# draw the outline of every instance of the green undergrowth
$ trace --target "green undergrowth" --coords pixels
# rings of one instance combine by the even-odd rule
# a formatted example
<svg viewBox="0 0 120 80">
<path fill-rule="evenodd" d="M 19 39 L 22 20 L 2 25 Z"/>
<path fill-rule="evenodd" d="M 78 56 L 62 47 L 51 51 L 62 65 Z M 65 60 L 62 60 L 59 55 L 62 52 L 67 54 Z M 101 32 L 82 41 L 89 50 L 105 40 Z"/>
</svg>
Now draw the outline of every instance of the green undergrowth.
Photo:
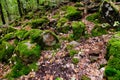
<svg viewBox="0 0 120 80">
<path fill-rule="evenodd" d="M 77 8 L 73 6 L 64 6 L 60 8 L 62 9 L 61 10 L 65 12 L 64 15 L 66 18 L 70 20 L 70 21 L 79 20 L 82 18 L 82 12 L 77 10 Z"/>
<path fill-rule="evenodd" d="M 120 51 L 119 53 L 120 49 L 120 32 L 118 32 L 114 35 L 113 36 L 108 43 L 107 47 L 107 51 L 106 58 L 108 61 L 107 65 L 105 69 L 105 76 L 107 76 L 108 80 L 120 80 L 120 66 L 119 68 L 120 64 L 120 58 L 119 60 L 120 56 Z"/>
<path fill-rule="evenodd" d="M 95 23 L 95 24 L 99 23 L 103 23 L 102 22 L 100 18 L 100 14 L 101 13 L 98 12 L 94 13 L 86 17 L 87 20 Z"/>
<path fill-rule="evenodd" d="M 106 31 L 108 30 L 107 27 L 103 27 L 99 24 L 96 24 L 92 30 L 91 33 L 92 36 L 101 36 L 101 35 L 109 33 Z"/>
<path fill-rule="evenodd" d="M 0 62 L 1 62 L 8 65 L 8 64 L 12 65 L 10 67 L 10 72 L 3 77 L 7 78 L 8 80 L 12 80 L 12 79 L 20 77 L 20 76 L 29 74 L 29 72 L 34 70 L 35 71 L 36 71 L 38 66 L 36 64 L 40 56 L 41 50 L 42 50 L 49 46 L 50 47 L 52 47 L 52 49 L 56 49 L 60 47 L 59 40 L 56 34 L 53 32 L 49 30 L 32 29 L 28 30 L 22 29 L 21 30 L 17 30 L 12 32 L 6 33 L 5 36 L 4 34 L 0 40 Z"/>
<path fill-rule="evenodd" d="M 80 21 L 79 22 L 75 21 L 73 21 L 72 24 L 73 36 L 73 37 L 75 40 L 79 39 L 83 36 L 85 35 L 85 27 L 86 27 L 84 23 Z"/>
<path fill-rule="evenodd" d="M 46 18 L 48 17 L 43 17 L 39 19 L 33 19 L 26 23 L 24 26 L 27 25 L 31 25 L 32 28 L 40 28 L 45 27 L 43 26 L 49 22 L 50 21 Z"/>
</svg>

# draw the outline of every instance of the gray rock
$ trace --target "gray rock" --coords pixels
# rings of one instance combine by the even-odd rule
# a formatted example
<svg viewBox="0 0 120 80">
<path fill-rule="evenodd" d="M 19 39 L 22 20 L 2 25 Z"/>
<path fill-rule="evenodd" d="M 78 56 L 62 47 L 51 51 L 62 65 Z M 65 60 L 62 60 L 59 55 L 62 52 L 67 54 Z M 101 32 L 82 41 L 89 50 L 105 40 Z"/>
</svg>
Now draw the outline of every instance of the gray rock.
<svg viewBox="0 0 120 80">
<path fill-rule="evenodd" d="M 114 3 L 113 3 L 109 1 L 106 1 L 106 0 L 101 4 L 100 11 L 102 18 L 103 16 L 103 21 L 107 22 L 112 26 L 113 26 L 115 21 L 120 21 L 120 16 L 119 7 L 115 6 Z"/>
</svg>

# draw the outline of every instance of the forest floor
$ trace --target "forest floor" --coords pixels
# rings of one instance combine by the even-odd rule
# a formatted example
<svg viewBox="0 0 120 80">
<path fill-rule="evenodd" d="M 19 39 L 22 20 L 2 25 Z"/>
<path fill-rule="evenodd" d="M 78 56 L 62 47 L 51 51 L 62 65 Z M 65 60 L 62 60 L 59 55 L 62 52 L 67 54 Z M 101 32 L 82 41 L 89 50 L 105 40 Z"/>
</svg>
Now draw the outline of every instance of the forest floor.
<svg viewBox="0 0 120 80">
<path fill-rule="evenodd" d="M 87 39 L 84 39 L 79 42 L 75 41 L 67 42 L 69 41 L 63 41 L 59 43 L 61 43 L 61 47 L 55 51 L 56 50 L 44 50 L 41 52 L 41 56 L 38 62 L 39 67 L 38 71 L 34 72 L 34 71 L 29 73 L 28 75 L 20 77 L 18 80 L 55 80 L 55 77 L 59 77 L 58 76 L 64 80 L 80 80 L 81 78 L 81 76 L 85 75 L 89 77 L 92 80 L 104 80 L 103 77 L 105 67 L 101 67 L 101 65 L 105 65 L 107 62 L 105 58 L 106 50 L 106 45 L 108 41 L 111 37 L 111 34 L 107 34 L 97 37 L 91 37 Z M 79 63 L 77 65 L 73 64 L 71 59 L 68 54 L 69 53 L 67 49 L 66 48 L 68 44 L 70 44 L 74 45 L 74 49 L 79 51 L 79 52 L 75 57 L 79 58 Z M 93 23 L 88 21 L 83 18 L 82 20 L 86 25 L 86 29 L 87 27 L 88 32 L 90 32 L 94 26 L 94 24 Z M 0 74 L 2 78 L 3 74 L 6 74 L 7 70 L 9 70 L 9 66 L 5 66 L 1 64 L 0 65 Z M 64 35 L 58 35 L 60 36 L 64 36 L 68 34 L 62 34 Z"/>
<path fill-rule="evenodd" d="M 62 40 L 60 41 L 61 47 L 56 50 L 43 50 L 41 53 L 40 59 L 38 61 L 39 69 L 35 72 L 33 71 L 28 74 L 29 75 L 22 76 L 18 79 L 16 80 L 55 80 L 56 77 L 59 77 L 64 80 L 81 80 L 81 78 L 83 75 L 89 77 L 90 79 L 91 80 L 106 80 L 102 77 L 104 77 L 104 73 L 105 67 L 103 66 L 107 64 L 107 62 L 105 58 L 106 50 L 106 46 L 109 39 L 111 38 L 112 34 L 113 33 L 109 33 L 104 35 L 96 37 L 90 37 L 86 39 L 84 39 L 84 38 L 79 41 L 73 41 L 75 40 L 68 42 L 70 41 Z M 72 59 L 69 55 L 69 51 L 67 49 L 67 45 L 70 45 L 68 44 L 74 45 L 73 49 L 80 52 L 73 57 L 80 59 L 78 60 L 80 61 L 76 64 L 73 64 Z M 81 21 L 85 23 L 86 27 L 86 29 L 90 35 L 92 28 L 93 30 L 94 25 L 95 24 L 91 22 L 86 20 L 86 15 Z M 8 72 L 9 68 L 9 66 L 8 65 L 4 66 L 3 64 L 0 64 L 0 78 L 2 78 L 2 76 Z M 63 37 L 68 35 L 70 34 L 58 34 L 58 37 Z"/>
</svg>

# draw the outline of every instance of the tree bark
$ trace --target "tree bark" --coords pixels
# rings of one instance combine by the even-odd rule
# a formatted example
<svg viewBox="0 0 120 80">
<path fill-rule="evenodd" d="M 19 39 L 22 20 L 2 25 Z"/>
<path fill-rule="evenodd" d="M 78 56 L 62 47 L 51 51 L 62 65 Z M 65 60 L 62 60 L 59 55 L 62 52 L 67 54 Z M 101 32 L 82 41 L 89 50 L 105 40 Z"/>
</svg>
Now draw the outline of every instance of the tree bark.
<svg viewBox="0 0 120 80">
<path fill-rule="evenodd" d="M 11 17 L 8 9 L 8 5 L 6 1 L 7 0 L 3 0 L 5 1 L 5 5 L 4 5 L 7 15 L 9 21 L 11 21 Z"/>
<path fill-rule="evenodd" d="M 23 16 L 21 8 L 21 5 L 20 0 L 17 0 L 18 8 L 20 16 L 21 18 Z"/>
<path fill-rule="evenodd" d="M 37 0 L 37 6 L 39 9 L 39 0 Z"/>
<path fill-rule="evenodd" d="M 4 24 L 7 23 L 5 21 L 3 12 L 1 2 L 0 3 L 0 13 L 3 25 Z"/>
</svg>

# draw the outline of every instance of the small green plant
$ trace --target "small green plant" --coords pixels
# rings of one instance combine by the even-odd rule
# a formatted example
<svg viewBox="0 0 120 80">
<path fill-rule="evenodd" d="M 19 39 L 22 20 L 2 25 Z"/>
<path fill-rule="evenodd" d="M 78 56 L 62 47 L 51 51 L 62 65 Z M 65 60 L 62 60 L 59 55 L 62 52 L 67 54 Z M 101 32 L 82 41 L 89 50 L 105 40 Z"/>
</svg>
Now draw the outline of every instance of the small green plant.
<svg viewBox="0 0 120 80">
<path fill-rule="evenodd" d="M 69 53 L 72 58 L 75 54 L 78 54 L 78 51 L 74 50 L 70 50 Z"/>
<path fill-rule="evenodd" d="M 64 80 L 62 78 L 58 77 L 54 80 Z"/>
<path fill-rule="evenodd" d="M 92 80 L 90 78 L 85 75 L 84 74 L 81 78 L 81 80 Z"/>
<path fill-rule="evenodd" d="M 74 58 L 73 56 L 72 61 L 73 64 L 78 64 L 79 60 L 78 58 Z"/>
</svg>

